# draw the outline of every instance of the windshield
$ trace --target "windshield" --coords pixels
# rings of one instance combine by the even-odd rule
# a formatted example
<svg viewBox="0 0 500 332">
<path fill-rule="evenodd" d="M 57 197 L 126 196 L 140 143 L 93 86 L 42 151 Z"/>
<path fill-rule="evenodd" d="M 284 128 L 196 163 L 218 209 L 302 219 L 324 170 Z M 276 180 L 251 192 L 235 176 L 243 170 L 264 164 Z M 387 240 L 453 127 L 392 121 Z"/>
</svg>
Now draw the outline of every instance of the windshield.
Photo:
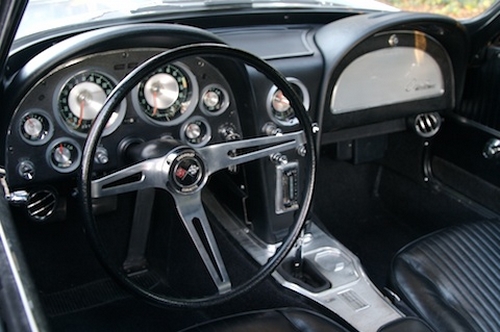
<svg viewBox="0 0 500 332">
<path fill-rule="evenodd" d="M 129 16 L 145 15 L 155 13 L 170 13 L 192 11 L 211 10 L 225 8 L 251 8 L 256 9 L 263 8 L 297 8 L 320 7 L 386 11 L 403 10 L 439 13 L 459 19 L 474 17 L 490 7 L 494 0 L 353 0 L 204 0 L 104 0 L 31 0 L 27 7 L 17 34 L 16 39 L 38 32 L 91 21 L 110 19 L 117 19 Z"/>
</svg>

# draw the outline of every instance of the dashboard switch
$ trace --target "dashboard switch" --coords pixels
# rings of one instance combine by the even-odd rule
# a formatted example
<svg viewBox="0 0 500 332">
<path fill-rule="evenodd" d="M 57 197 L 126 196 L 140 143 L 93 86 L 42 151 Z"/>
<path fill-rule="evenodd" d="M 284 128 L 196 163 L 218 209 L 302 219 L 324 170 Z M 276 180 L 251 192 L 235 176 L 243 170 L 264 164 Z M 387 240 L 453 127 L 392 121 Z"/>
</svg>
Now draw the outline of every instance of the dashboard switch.
<svg viewBox="0 0 500 332">
<path fill-rule="evenodd" d="M 263 126 L 262 131 L 265 134 L 269 136 L 273 136 L 282 134 L 282 132 L 281 128 L 277 127 L 276 124 L 269 122 Z"/>
<path fill-rule="evenodd" d="M 97 148 L 94 160 L 97 163 L 103 165 L 108 163 L 109 161 L 109 157 L 108 152 L 105 147 L 99 146 L 101 147 L 97 147 Z"/>
<path fill-rule="evenodd" d="M 221 136 L 225 141 L 230 141 L 237 140 L 241 138 L 241 136 L 237 131 L 234 125 L 232 124 L 226 124 L 219 128 L 219 133 Z"/>
<path fill-rule="evenodd" d="M 20 176 L 26 180 L 33 180 L 35 176 L 35 168 L 34 164 L 30 161 L 29 160 L 25 160 L 21 162 L 20 162 L 17 167 L 18 173 Z"/>
</svg>

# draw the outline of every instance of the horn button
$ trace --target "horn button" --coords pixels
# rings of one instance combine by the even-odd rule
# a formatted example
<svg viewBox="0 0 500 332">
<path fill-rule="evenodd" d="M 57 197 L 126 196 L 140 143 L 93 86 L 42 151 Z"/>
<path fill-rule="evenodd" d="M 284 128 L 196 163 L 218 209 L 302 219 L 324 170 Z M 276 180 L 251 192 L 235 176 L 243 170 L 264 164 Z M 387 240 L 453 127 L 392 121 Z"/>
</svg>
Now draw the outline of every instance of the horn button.
<svg viewBox="0 0 500 332">
<path fill-rule="evenodd" d="M 190 193 L 196 191 L 204 185 L 206 179 L 204 163 L 198 155 L 193 150 L 187 150 L 179 153 L 172 161 L 170 169 L 170 182 L 176 191 L 182 193 Z"/>
</svg>

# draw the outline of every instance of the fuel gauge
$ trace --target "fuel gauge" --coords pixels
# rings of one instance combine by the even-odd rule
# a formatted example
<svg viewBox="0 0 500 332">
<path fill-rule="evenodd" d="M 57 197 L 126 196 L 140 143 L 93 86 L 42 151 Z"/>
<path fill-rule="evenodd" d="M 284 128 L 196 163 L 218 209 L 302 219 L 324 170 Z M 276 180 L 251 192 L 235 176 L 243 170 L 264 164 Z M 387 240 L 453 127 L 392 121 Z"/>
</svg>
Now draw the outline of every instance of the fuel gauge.
<svg viewBox="0 0 500 332">
<path fill-rule="evenodd" d="M 79 166 L 81 158 L 81 150 L 77 142 L 71 139 L 67 138 L 63 138 L 53 142 L 51 146 L 47 151 L 47 160 L 53 169 L 61 173 L 68 173 L 73 171 Z"/>
<path fill-rule="evenodd" d="M 34 145 L 42 145 L 46 143 L 52 136 L 54 128 L 51 121 L 44 111 L 36 109 L 34 109 L 25 113 L 21 119 L 19 125 L 19 131 L 21 136 L 23 140 L 29 144 Z"/>
</svg>

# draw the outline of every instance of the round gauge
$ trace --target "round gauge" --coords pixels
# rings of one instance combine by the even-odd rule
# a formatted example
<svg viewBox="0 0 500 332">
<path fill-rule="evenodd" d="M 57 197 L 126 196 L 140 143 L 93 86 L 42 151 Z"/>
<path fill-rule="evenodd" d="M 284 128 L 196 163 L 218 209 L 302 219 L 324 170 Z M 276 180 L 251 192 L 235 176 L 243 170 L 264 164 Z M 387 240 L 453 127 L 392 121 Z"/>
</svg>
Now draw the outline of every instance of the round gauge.
<svg viewBox="0 0 500 332">
<path fill-rule="evenodd" d="M 73 171 L 79 166 L 81 158 L 81 150 L 77 142 L 71 139 L 66 138 L 62 138 L 53 142 L 51 146 L 47 151 L 47 159 L 50 165 L 57 171 L 63 173 L 68 173 Z"/>
<path fill-rule="evenodd" d="M 182 126 L 181 131 L 181 136 L 184 142 L 192 146 L 197 147 L 205 145 L 211 138 L 211 129 L 208 123 L 205 119 L 201 117 L 195 116 L 190 119 Z"/>
<path fill-rule="evenodd" d="M 19 123 L 19 131 L 23 140 L 28 143 L 32 145 L 42 145 L 46 143 L 52 136 L 54 129 L 53 125 L 46 113 L 43 111 L 35 109 L 29 111 L 24 114 Z"/>
<path fill-rule="evenodd" d="M 297 124 L 298 121 L 294 114 L 294 111 L 290 104 L 290 101 L 284 95 L 282 91 L 273 86 L 269 93 L 267 109 L 269 114 L 275 122 L 282 125 L 291 126 Z M 309 95 L 306 88 L 302 82 L 295 78 L 287 78 L 292 87 L 302 101 L 307 110 L 309 107 Z"/>
<path fill-rule="evenodd" d="M 228 108 L 229 104 L 229 99 L 228 94 L 225 89 L 218 85 L 211 85 L 202 90 L 200 105 L 202 110 L 208 115 L 217 115 L 222 113 Z"/>
<path fill-rule="evenodd" d="M 286 98 L 281 90 L 276 90 L 272 96 L 271 105 L 274 115 L 277 119 L 282 121 L 287 120 L 294 116 L 294 111 L 290 104 L 289 100 Z"/>
<path fill-rule="evenodd" d="M 141 116 L 158 124 L 163 125 L 172 125 L 180 123 L 187 118 L 194 109 L 197 104 L 192 100 L 198 93 L 194 78 L 186 68 L 180 64 L 169 64 L 164 67 L 159 69 L 144 79 L 139 85 L 137 89 L 137 101 Z"/>
<path fill-rule="evenodd" d="M 107 97 L 115 86 L 115 83 L 108 77 L 103 74 L 94 71 L 90 71 L 75 75 L 64 84 L 57 98 L 57 109 L 64 124 L 73 132 L 84 135 L 89 131 L 93 121 L 102 107 Z M 119 126 L 125 115 L 126 102 L 122 102 L 118 110 L 113 113 L 107 125 L 103 135 L 108 135 Z"/>
</svg>

